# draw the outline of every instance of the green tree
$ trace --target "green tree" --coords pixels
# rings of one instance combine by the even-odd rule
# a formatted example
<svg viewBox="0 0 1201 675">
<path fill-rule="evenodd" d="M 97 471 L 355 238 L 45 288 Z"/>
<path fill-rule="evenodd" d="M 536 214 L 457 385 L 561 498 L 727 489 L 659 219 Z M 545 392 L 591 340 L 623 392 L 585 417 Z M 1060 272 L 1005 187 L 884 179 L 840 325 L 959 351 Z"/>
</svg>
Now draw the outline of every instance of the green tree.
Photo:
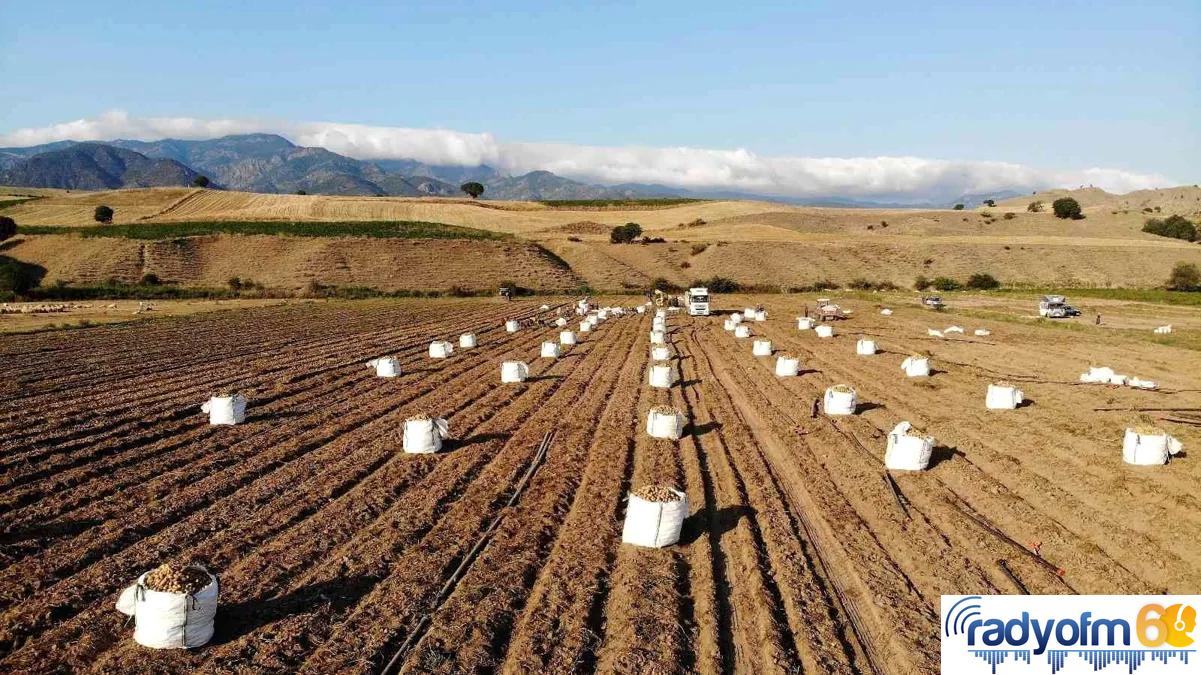
<svg viewBox="0 0 1201 675">
<path fill-rule="evenodd" d="M 1188 263 L 1181 261 L 1174 266 L 1167 283 L 1168 288 L 1172 290 L 1183 291 L 1196 291 L 1201 290 L 1201 273 L 1196 264 Z"/>
<path fill-rule="evenodd" d="M 953 210 L 958 210 L 956 211 L 964 210 L 965 207 L 963 203 L 958 203 L 953 206 Z"/>
<path fill-rule="evenodd" d="M 1052 210 L 1057 218 L 1078 220 L 1084 218 L 1080 204 L 1074 198 L 1068 197 L 1064 197 L 1055 200 L 1052 205 Z"/>
<path fill-rule="evenodd" d="M 3 241 L 16 235 L 16 222 L 10 217 L 4 216 L 0 216 L 0 241 Z"/>
<path fill-rule="evenodd" d="M 199 175 L 192 181 L 192 185 L 196 187 L 202 188 L 206 188 L 210 185 L 210 180 L 205 176 Z"/>
<path fill-rule="evenodd" d="M 937 277 L 931 282 L 934 288 L 939 291 L 954 291 L 959 290 L 963 287 L 959 282 L 951 278 L 945 277 Z"/>
<path fill-rule="evenodd" d="M 995 207 L 996 205 L 995 200 L 993 199 L 987 199 L 983 201 L 983 204 L 990 207 Z"/>
<path fill-rule="evenodd" d="M 1035 213 L 1042 212 L 1044 208 L 1043 202 L 1039 201 L 1033 201 L 1027 205 L 1027 212 Z"/>
<path fill-rule="evenodd" d="M 1154 218 L 1148 219 L 1143 226 L 1142 231 L 1165 237 L 1177 238 L 1187 241 L 1195 241 L 1198 237 L 1197 229 L 1194 223 L 1183 216 L 1174 215 L 1162 220 Z"/>
<path fill-rule="evenodd" d="M 0 256 L 0 293 L 7 292 L 19 294 L 23 294 L 38 285 L 44 272 L 36 266 L 13 259 Z"/>
<path fill-rule="evenodd" d="M 485 186 L 478 182 L 472 181 L 471 182 L 467 182 L 461 185 L 460 188 L 463 192 L 469 195 L 472 199 L 476 199 L 485 192 Z"/>
<path fill-rule="evenodd" d="M 610 237 L 612 243 L 630 243 L 635 241 L 642 233 L 642 229 L 638 223 L 628 223 L 621 226 L 617 226 L 612 229 Z"/>
<path fill-rule="evenodd" d="M 966 288 L 977 290 L 988 290 L 995 289 L 1000 287 L 1000 282 L 990 274 L 986 273 L 977 273 L 970 276 L 966 284 Z"/>
<path fill-rule="evenodd" d="M 145 286 L 157 286 L 161 284 L 161 281 L 157 274 L 153 273 L 146 273 L 141 279 L 141 284 Z"/>
<path fill-rule="evenodd" d="M 108 224 L 112 222 L 114 215 L 114 210 L 110 207 L 106 205 L 100 205 L 95 208 L 94 213 L 94 219 L 95 221 Z"/>
</svg>

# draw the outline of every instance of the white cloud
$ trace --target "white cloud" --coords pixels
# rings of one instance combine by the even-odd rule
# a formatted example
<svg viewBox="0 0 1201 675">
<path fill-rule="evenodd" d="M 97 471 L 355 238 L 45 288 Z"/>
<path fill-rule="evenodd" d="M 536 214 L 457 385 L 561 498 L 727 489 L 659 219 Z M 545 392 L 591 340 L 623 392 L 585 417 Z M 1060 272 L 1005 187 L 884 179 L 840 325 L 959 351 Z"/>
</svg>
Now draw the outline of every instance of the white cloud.
<svg viewBox="0 0 1201 675">
<path fill-rule="evenodd" d="M 137 118 L 118 110 L 93 118 L 0 134 L 0 146 L 28 146 L 60 140 L 160 139 L 165 138 L 205 139 L 229 134 L 263 132 L 278 133 L 301 145 L 318 146 L 359 159 L 408 158 L 431 164 L 464 165 L 489 164 L 515 174 L 542 168 L 567 177 L 603 183 L 648 182 L 692 189 L 716 189 L 759 192 L 786 196 L 838 196 L 905 200 L 946 199 L 968 193 L 1093 185 L 1116 193 L 1174 184 L 1164 176 L 1140 174 L 1116 169 L 1046 170 L 1005 162 L 927 159 L 915 157 L 856 157 L 852 158 L 764 157 L 744 149 L 722 150 L 697 148 L 611 147 L 529 142 L 498 142 L 491 134 L 340 123 L 228 119 L 208 120 L 180 117 Z"/>
</svg>

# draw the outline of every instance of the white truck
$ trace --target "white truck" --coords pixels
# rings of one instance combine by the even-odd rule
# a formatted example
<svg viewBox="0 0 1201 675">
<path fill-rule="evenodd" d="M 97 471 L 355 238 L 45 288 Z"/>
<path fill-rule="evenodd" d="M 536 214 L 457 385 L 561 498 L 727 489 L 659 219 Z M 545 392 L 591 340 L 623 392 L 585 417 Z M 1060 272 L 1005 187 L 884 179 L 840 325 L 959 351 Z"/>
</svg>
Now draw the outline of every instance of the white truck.
<svg viewBox="0 0 1201 675">
<path fill-rule="evenodd" d="M 689 288 L 685 294 L 685 302 L 689 314 L 693 316 L 710 316 L 710 297 L 707 288 Z"/>
</svg>

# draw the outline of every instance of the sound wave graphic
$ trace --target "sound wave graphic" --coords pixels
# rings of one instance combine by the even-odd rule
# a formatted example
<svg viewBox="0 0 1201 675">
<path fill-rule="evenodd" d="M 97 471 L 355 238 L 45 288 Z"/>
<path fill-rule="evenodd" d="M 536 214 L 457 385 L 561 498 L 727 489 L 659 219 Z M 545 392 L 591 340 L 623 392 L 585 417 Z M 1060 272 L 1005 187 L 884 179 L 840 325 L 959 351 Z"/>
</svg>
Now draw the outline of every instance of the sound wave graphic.
<svg viewBox="0 0 1201 675">
<path fill-rule="evenodd" d="M 1127 665 L 1127 673 L 1134 673 L 1146 661 L 1167 663 L 1172 660 L 1178 660 L 1187 666 L 1191 655 L 1198 650 L 1190 649 L 1165 650 L 1161 649 L 1134 649 L 1124 650 L 1102 649 L 1071 649 L 1067 650 L 1050 650 L 1046 651 L 1047 661 L 1053 675 L 1063 668 L 1069 654 L 1075 654 L 1091 666 L 1093 671 L 1099 671 L 1113 664 Z M 996 650 L 971 650 L 972 654 L 980 658 L 990 665 L 992 673 L 996 674 L 998 665 L 1004 663 L 1011 656 L 1017 661 L 1031 662 L 1031 650 L 1007 649 Z"/>
</svg>

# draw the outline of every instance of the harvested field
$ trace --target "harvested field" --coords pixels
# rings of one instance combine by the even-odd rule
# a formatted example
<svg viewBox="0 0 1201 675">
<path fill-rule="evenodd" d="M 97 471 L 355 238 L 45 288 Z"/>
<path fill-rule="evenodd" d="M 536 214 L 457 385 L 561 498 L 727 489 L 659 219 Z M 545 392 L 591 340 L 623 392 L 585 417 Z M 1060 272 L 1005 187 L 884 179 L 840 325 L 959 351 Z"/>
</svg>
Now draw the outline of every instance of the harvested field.
<svg viewBox="0 0 1201 675">
<path fill-rule="evenodd" d="M 752 330 L 801 360 L 800 377 L 775 378 L 772 358 L 751 356 L 751 344 L 722 330 L 721 317 L 671 317 L 667 338 L 680 384 L 667 390 L 647 387 L 649 314 L 608 319 L 555 359 L 538 359 L 539 345 L 560 330 L 532 325 L 506 334 L 504 319 L 537 317 L 539 303 L 472 300 L 338 302 L 258 308 L 72 331 L 0 336 L 0 357 L 8 376 L 0 387 L 0 669 L 9 672 L 381 672 L 649 672 L 929 673 L 938 671 L 938 601 L 942 593 L 1188 593 L 1201 585 L 1201 428 L 1184 419 L 1201 411 L 1201 351 L 1083 323 L 1072 330 L 1006 319 L 1019 308 L 1003 299 L 941 314 L 898 303 L 891 318 L 877 314 L 882 300 L 838 299 L 854 313 L 831 340 L 796 330 L 793 318 L 814 300 L 803 296 L 716 297 L 719 309 L 763 304 L 772 318 Z M 198 561 L 220 575 L 221 597 L 213 643 L 192 651 L 154 651 L 138 647 L 113 604 L 120 589 L 162 563 Z M 626 493 L 651 484 L 686 491 L 691 511 L 679 544 L 658 550 L 620 544 Z M 1127 467 L 1120 458 L 1123 427 L 1150 421 L 1182 439 L 1187 452 L 1163 467 Z M 883 469 L 884 436 L 903 419 L 938 439 L 930 470 L 890 474 Z M 418 412 L 447 418 L 452 438 L 438 455 L 402 455 L 400 425 Z M 218 389 L 240 390 L 251 400 L 246 424 L 210 428 L 198 405 Z M 1158 392 L 1077 383 L 1078 373 L 1099 364 L 1160 382 Z M 645 434 L 646 413 L 659 405 L 682 410 L 691 422 L 678 444 Z M 812 412 L 825 388 L 842 382 L 858 390 L 860 413 L 834 419 Z M 984 410 L 985 387 L 1002 379 L 1020 386 L 1031 403 L 1011 412 Z M 481 346 L 435 361 L 426 357 L 428 342 L 471 331 Z M 906 380 L 898 367 L 905 353 L 930 351 L 934 376 Z M 525 384 L 498 386 L 503 360 L 525 360 L 532 368 Z M 364 362 L 387 354 L 400 359 L 401 377 L 376 379 Z M 925 333 L 955 322 L 968 334 L 938 341 Z M 1196 325 L 1201 308 L 1171 307 L 1181 325 Z M 859 336 L 877 340 L 881 354 L 854 356 Z"/>
</svg>

